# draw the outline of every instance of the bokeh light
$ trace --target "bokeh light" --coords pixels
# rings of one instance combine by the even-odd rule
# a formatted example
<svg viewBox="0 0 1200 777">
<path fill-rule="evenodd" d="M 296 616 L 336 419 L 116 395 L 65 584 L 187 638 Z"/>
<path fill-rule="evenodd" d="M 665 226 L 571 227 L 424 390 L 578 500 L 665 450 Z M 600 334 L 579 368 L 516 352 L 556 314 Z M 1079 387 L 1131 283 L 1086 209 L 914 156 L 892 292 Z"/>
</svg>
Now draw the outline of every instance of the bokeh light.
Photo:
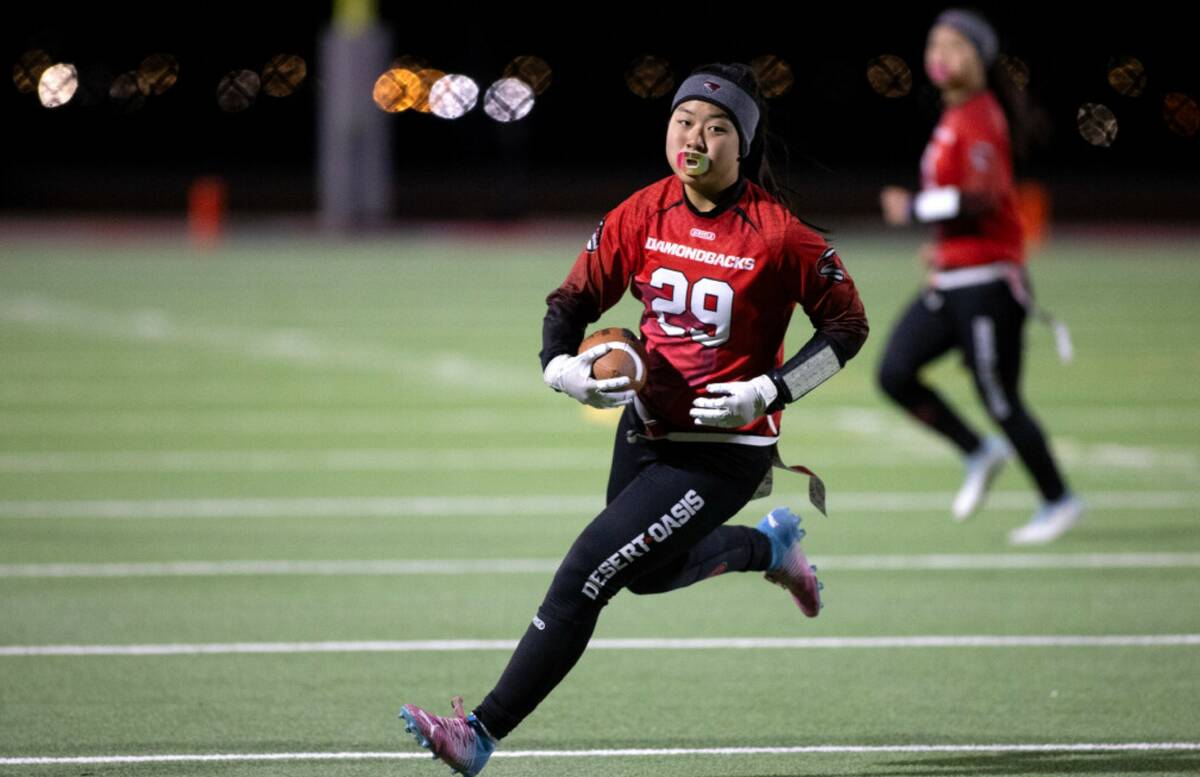
<svg viewBox="0 0 1200 777">
<path fill-rule="evenodd" d="M 552 70 L 546 61 L 536 56 L 527 55 L 514 58 L 504 69 L 503 74 L 504 78 L 518 78 L 530 86 L 536 96 L 541 96 L 549 87 L 552 81 Z"/>
<path fill-rule="evenodd" d="M 50 66 L 44 70 L 38 83 L 38 96 L 42 105 L 47 108 L 56 108 L 67 104 L 74 96 L 78 87 L 78 74 L 74 65 L 66 63 L 59 63 Z"/>
<path fill-rule="evenodd" d="M 517 121 L 527 116 L 533 107 L 535 98 L 532 88 L 522 80 L 514 78 L 501 78 L 491 85 L 484 96 L 483 107 L 486 114 L 495 120 L 504 123 Z"/>
<path fill-rule="evenodd" d="M 1013 55 L 1009 55 L 1005 54 L 1000 56 L 999 66 L 1004 72 L 1015 87 L 1024 92 L 1028 87 L 1030 80 L 1030 70 L 1028 65 L 1021 59 Z"/>
<path fill-rule="evenodd" d="M 473 109 L 478 102 L 479 88 L 475 81 L 467 76 L 459 74 L 449 74 L 437 81 L 431 88 L 428 101 L 433 114 L 445 119 L 458 119 Z"/>
<path fill-rule="evenodd" d="M 421 91 L 421 81 L 417 74 L 407 68 L 391 68 L 376 80 L 373 90 L 373 100 L 378 107 L 388 113 L 398 113 L 409 109 L 418 101 Z"/>
<path fill-rule="evenodd" d="M 54 63 L 46 52 L 40 49 L 33 49 L 23 53 L 13 67 L 13 82 L 19 92 L 25 94 L 33 94 L 37 89 L 38 83 L 45 70 Z"/>
<path fill-rule="evenodd" d="M 442 71 L 434 68 L 426 68 L 417 72 L 419 83 L 419 91 L 411 108 L 412 110 L 427 114 L 431 112 L 430 101 L 430 93 L 433 86 L 447 74 Z"/>
<path fill-rule="evenodd" d="M 1125 56 L 1110 62 L 1107 78 L 1110 85 L 1118 94 L 1129 97 L 1140 97 L 1148 84 L 1144 66 L 1141 61 L 1134 57 Z"/>
<path fill-rule="evenodd" d="M 1189 138 L 1194 137 L 1200 129 L 1200 107 L 1192 97 L 1184 93 L 1172 92 L 1165 96 L 1163 102 L 1163 118 L 1169 130 L 1178 135 Z"/>
<path fill-rule="evenodd" d="M 261 82 L 258 74 L 250 70 L 242 70 L 232 71 L 222 78 L 217 87 L 217 102 L 221 110 L 229 113 L 244 111 L 253 105 L 261 88 Z"/>
<path fill-rule="evenodd" d="M 792 68 L 786 61 L 775 55 L 768 54 L 757 57 L 749 63 L 757 76 L 763 96 L 767 98 L 776 98 L 790 91 L 794 83 L 794 76 Z"/>
<path fill-rule="evenodd" d="M 1091 145 L 1102 147 L 1108 147 L 1115 141 L 1119 129 L 1117 119 L 1111 110 L 1103 104 L 1087 103 L 1080 106 L 1077 112 L 1077 124 L 1081 137 Z"/>
<path fill-rule="evenodd" d="M 668 62 L 661 58 L 647 55 L 639 58 L 630 64 L 625 73 L 625 80 L 628 87 L 634 94 L 645 99 L 654 99 L 664 97 L 675 88 L 675 81 Z"/>
<path fill-rule="evenodd" d="M 900 98 L 908 95 L 912 89 L 913 78 L 911 70 L 905 60 L 895 55 L 885 54 L 870 60 L 867 65 L 866 76 L 871 88 L 878 94 L 886 98 Z"/>
<path fill-rule="evenodd" d="M 307 66 L 305 60 L 298 55 L 278 54 L 270 59 L 263 67 L 261 79 L 263 92 L 272 97 L 286 97 L 292 95 L 305 79 L 307 74 Z"/>
<path fill-rule="evenodd" d="M 179 72 L 179 63 L 173 55 L 164 53 L 155 53 L 142 60 L 137 70 L 138 86 L 143 95 L 161 95 L 177 83 Z"/>
<path fill-rule="evenodd" d="M 117 75 L 109 86 L 108 93 L 110 99 L 120 112 L 131 113 L 139 109 L 144 105 L 145 97 L 139 89 L 137 75 L 135 71 L 128 72 Z"/>
</svg>

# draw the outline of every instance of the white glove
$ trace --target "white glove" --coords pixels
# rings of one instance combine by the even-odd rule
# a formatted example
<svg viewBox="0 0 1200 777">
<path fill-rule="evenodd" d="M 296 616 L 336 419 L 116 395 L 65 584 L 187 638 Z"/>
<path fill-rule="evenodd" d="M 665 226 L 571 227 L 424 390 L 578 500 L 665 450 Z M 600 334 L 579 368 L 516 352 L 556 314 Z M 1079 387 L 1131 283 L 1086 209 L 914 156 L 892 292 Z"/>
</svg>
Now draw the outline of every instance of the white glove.
<svg viewBox="0 0 1200 777">
<path fill-rule="evenodd" d="M 766 410 L 777 398 L 779 391 L 769 376 L 761 375 L 749 381 L 708 384 L 705 390 L 710 394 L 724 394 L 718 397 L 699 397 L 694 400 L 690 414 L 698 425 L 732 428 L 744 426 L 764 414 Z"/>
<path fill-rule="evenodd" d="M 601 343 L 576 356 L 564 354 L 555 357 L 548 363 L 544 373 L 544 381 L 552 389 L 567 394 L 582 403 L 599 408 L 611 408 L 626 405 L 633 401 L 636 391 L 625 390 L 631 383 L 629 376 L 600 380 L 592 377 L 592 364 L 599 358 L 613 349 L 613 343 Z"/>
</svg>

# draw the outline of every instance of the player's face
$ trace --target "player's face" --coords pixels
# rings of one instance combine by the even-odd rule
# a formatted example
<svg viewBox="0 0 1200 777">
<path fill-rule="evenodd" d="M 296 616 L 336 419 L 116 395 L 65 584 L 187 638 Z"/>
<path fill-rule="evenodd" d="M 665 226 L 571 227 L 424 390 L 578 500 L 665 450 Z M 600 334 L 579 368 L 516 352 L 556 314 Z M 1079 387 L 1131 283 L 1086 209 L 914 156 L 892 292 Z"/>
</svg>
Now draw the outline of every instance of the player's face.
<svg viewBox="0 0 1200 777">
<path fill-rule="evenodd" d="M 946 25 L 935 25 L 928 36 L 925 52 L 925 65 L 926 71 L 934 85 L 944 91 L 948 89 L 972 89 L 983 85 L 985 81 L 983 64 L 976 49 L 969 39 L 953 28 Z"/>
<path fill-rule="evenodd" d="M 740 150 L 738 133 L 732 121 L 723 109 L 702 100 L 692 100 L 680 104 L 671 115 L 666 140 L 666 152 L 669 163 L 676 176 L 686 184 L 706 192 L 719 192 L 736 182 L 738 175 Z M 699 152 L 708 158 L 708 170 L 701 172 L 681 168 L 678 157 L 681 151 Z"/>
</svg>

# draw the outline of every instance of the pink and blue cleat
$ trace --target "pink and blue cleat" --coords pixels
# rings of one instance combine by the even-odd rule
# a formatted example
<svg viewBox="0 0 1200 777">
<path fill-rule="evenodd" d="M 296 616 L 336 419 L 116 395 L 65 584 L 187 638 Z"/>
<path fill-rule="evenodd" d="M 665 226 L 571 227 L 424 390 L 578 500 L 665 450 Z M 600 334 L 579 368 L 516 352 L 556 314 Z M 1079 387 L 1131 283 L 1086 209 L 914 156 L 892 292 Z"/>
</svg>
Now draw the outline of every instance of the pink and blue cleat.
<svg viewBox="0 0 1200 777">
<path fill-rule="evenodd" d="M 412 704 L 404 704 L 399 715 L 405 722 L 405 731 L 412 734 L 419 745 L 430 750 L 435 759 L 440 759 L 464 777 L 474 777 L 483 769 L 496 747 L 496 741 L 474 714 L 468 715 L 464 711 L 461 697 L 457 696 L 450 701 L 455 714 L 452 718 L 431 714 Z"/>
<path fill-rule="evenodd" d="M 816 567 L 809 564 L 800 544 L 805 532 L 800 526 L 800 518 L 784 506 L 772 511 L 762 519 L 756 528 L 770 539 L 772 553 L 770 565 L 765 575 L 766 579 L 783 587 L 789 592 L 800 609 L 808 618 L 816 617 L 822 607 L 820 591 L 824 588 L 815 575 Z"/>
</svg>

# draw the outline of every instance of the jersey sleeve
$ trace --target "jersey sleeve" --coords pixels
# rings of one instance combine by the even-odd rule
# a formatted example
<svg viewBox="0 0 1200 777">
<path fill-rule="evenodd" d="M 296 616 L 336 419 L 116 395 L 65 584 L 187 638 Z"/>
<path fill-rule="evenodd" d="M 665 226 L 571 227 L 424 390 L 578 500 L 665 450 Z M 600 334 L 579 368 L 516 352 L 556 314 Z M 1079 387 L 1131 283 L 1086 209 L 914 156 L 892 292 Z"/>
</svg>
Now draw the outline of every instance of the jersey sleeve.
<svg viewBox="0 0 1200 777">
<path fill-rule="evenodd" d="M 866 339 L 869 329 L 864 307 L 855 284 L 834 248 L 828 245 L 820 236 L 796 222 L 786 230 L 782 255 L 785 268 L 785 277 L 791 279 L 791 291 L 793 298 L 803 309 L 815 330 L 814 338 L 826 339 L 842 365 L 857 353 Z"/>
<path fill-rule="evenodd" d="M 563 283 L 546 297 L 547 309 L 543 322 L 543 347 L 540 355 L 543 368 L 557 355 L 576 353 L 587 326 L 598 320 L 603 313 L 617 303 L 628 287 L 635 270 L 635 240 L 631 240 L 628 231 L 635 221 L 629 212 L 631 203 L 627 201 L 601 219 L 589 241 L 579 255 Z"/>
</svg>

